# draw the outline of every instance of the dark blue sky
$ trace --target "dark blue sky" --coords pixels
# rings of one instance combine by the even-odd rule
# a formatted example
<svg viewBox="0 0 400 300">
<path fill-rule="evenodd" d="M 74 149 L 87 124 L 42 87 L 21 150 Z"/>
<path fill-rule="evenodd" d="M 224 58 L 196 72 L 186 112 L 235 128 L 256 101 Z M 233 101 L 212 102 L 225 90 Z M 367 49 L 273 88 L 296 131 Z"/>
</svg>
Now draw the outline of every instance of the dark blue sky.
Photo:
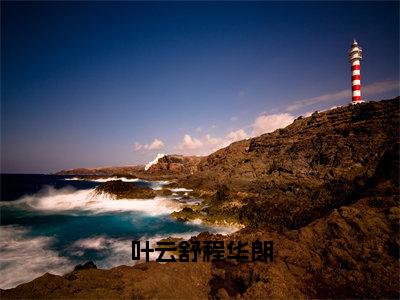
<svg viewBox="0 0 400 300">
<path fill-rule="evenodd" d="M 174 2 L 89 2 L 57 2 L 2 2 L 1 105 L 1 172 L 50 172 L 73 167 L 135 164 L 149 161 L 158 153 L 204 154 L 237 139 L 259 134 L 287 124 L 294 116 L 349 103 L 351 82 L 347 52 L 354 37 L 364 49 L 361 74 L 365 100 L 388 98 L 399 95 L 399 2 L 219 2 Z"/>
</svg>

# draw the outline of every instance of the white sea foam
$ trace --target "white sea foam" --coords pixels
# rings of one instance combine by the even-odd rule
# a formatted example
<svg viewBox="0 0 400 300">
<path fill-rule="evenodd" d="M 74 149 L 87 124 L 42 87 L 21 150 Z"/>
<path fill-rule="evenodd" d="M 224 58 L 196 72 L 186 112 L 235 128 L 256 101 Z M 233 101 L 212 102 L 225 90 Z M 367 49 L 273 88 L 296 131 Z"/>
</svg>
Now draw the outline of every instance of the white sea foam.
<svg viewBox="0 0 400 300">
<path fill-rule="evenodd" d="M 20 284 L 28 282 L 42 275 L 47 272 L 57 275 L 62 275 L 72 271 L 74 267 L 74 263 L 66 257 L 59 256 L 58 252 L 50 249 L 51 245 L 54 241 L 53 237 L 40 236 L 36 237 L 32 237 L 26 236 L 30 229 L 19 226 L 0 226 L 0 268 L 2 272 L 0 279 L 0 288 L 6 289 L 15 287 Z M 110 268 L 122 265 L 132 265 L 141 261 L 132 261 L 132 240 L 113 238 L 103 235 L 81 239 L 76 241 L 66 249 L 69 255 L 78 256 L 83 256 L 86 250 L 93 250 L 102 252 L 106 254 L 103 259 L 93 261 L 100 268 Z M 145 242 L 149 241 L 152 248 L 156 247 L 156 242 L 169 236 L 180 237 L 186 240 L 200 232 L 193 232 L 191 233 L 174 233 L 162 235 L 148 236 L 144 236 L 139 239 L 141 242 L 141 248 L 145 247 Z M 159 253 L 154 252 L 150 254 L 150 261 L 155 261 Z M 142 252 L 141 260 L 142 262 L 146 259 Z"/>
<path fill-rule="evenodd" d="M 60 256 L 58 252 L 50 249 L 55 238 L 43 236 L 33 237 L 26 236 L 30 229 L 19 226 L 0 226 L 0 268 L 2 275 L 0 278 L 0 288 L 6 289 L 15 287 L 20 284 L 28 282 L 42 275 L 47 272 L 57 275 L 62 275 L 72 271 L 75 264 L 69 258 Z M 93 250 L 105 253 L 104 259 L 94 260 L 94 263 L 100 268 L 110 268 L 122 265 L 132 265 L 141 261 L 132 261 L 132 239 L 122 239 L 112 238 L 105 235 L 101 235 L 82 239 L 76 241 L 66 249 L 68 254 L 79 257 L 84 255 L 86 250 Z M 192 232 L 190 233 L 173 233 L 161 235 L 144 236 L 139 239 L 141 242 L 141 248 L 145 247 L 145 242 L 149 241 L 151 247 L 154 248 L 157 242 L 170 236 L 182 238 L 186 240 L 200 232 Z M 150 261 L 155 261 L 159 253 L 154 252 L 150 254 Z M 142 262 L 146 259 L 142 252 L 141 260 Z M 82 258 L 82 263 L 86 260 Z"/>
<path fill-rule="evenodd" d="M 201 219 L 197 218 L 198 219 L 195 219 L 189 222 L 189 223 L 197 225 L 201 225 L 203 223 Z"/>
<path fill-rule="evenodd" d="M 103 259 L 94 261 L 97 267 L 102 268 L 110 268 L 115 267 L 119 265 L 131 265 L 134 263 L 131 259 L 132 252 L 131 239 L 121 239 L 111 238 L 107 236 L 102 235 L 88 238 L 81 239 L 74 242 L 66 251 L 71 255 L 78 256 L 83 256 L 86 250 L 93 250 L 105 252 L 108 254 Z"/>
<path fill-rule="evenodd" d="M 49 249 L 54 238 L 41 236 L 37 237 L 27 237 L 28 229 L 18 226 L 0 226 L 0 267 L 2 275 L 0 278 L 0 288 L 11 288 L 23 283 L 29 282 L 35 278 L 40 276 L 47 272 L 58 275 L 60 275 L 73 270 L 73 264 L 67 258 L 59 256 L 57 252 Z"/>
<path fill-rule="evenodd" d="M 124 182 L 135 182 L 142 181 L 138 178 L 134 178 L 118 177 L 111 177 L 107 178 L 104 178 L 94 179 L 90 181 L 99 182 L 105 182 L 117 180 L 120 180 Z"/>
<path fill-rule="evenodd" d="M 65 178 L 64 180 L 69 181 L 89 181 L 102 183 L 111 181 L 120 180 L 124 182 L 141 182 L 146 183 L 154 190 L 161 190 L 163 186 L 170 183 L 171 182 L 163 180 L 155 181 L 150 181 L 138 178 L 133 178 L 119 177 L 113 176 L 115 177 L 110 177 L 94 179 L 88 179 L 76 177 L 69 178 Z"/>
<path fill-rule="evenodd" d="M 192 189 L 180 188 L 171 188 L 170 190 L 175 193 L 180 192 L 189 192 L 193 191 Z"/>
<path fill-rule="evenodd" d="M 58 275 L 62 275 L 73 270 L 74 263 L 66 257 L 59 256 L 58 252 L 50 249 L 55 238 L 45 236 L 31 237 L 27 236 L 29 230 L 20 226 L 0 226 L 0 268 L 2 272 L 0 279 L 0 288 L 11 288 L 23 283 L 28 282 L 42 275 L 47 272 Z M 122 238 L 112 238 L 105 235 L 100 235 L 87 238 L 80 239 L 76 241 L 66 249 L 68 254 L 79 257 L 84 255 L 86 250 L 93 250 L 102 252 L 105 254 L 103 259 L 94 260 L 95 264 L 100 268 L 110 268 L 122 265 L 132 265 L 145 260 L 145 255 L 141 253 L 141 261 L 132 261 L 132 239 Z M 155 248 L 157 242 L 168 237 L 181 238 L 184 240 L 188 240 L 193 236 L 199 235 L 200 231 L 194 231 L 183 233 L 172 233 L 152 235 L 145 235 L 139 238 L 142 250 L 145 246 L 145 242 L 149 241 L 150 247 Z M 216 233 L 224 233 L 221 227 L 212 227 L 201 230 Z M 154 252 L 150 254 L 150 261 L 155 261 L 160 252 Z M 201 224 L 201 222 L 195 222 L 194 223 Z"/>
<path fill-rule="evenodd" d="M 156 164 L 160 158 L 164 157 L 166 155 L 162 154 L 157 154 L 156 158 L 152 161 L 147 164 L 146 163 L 145 170 L 146 172 L 151 166 Z"/>
<path fill-rule="evenodd" d="M 6 201 L 0 202 L 1 207 L 7 205 L 12 206 L 50 212 L 61 211 L 74 214 L 78 211 L 85 211 L 93 213 L 107 213 L 130 212 L 141 212 L 147 215 L 159 215 L 168 214 L 182 208 L 183 204 L 176 200 L 164 197 L 157 197 L 149 199 L 120 199 L 116 200 L 112 195 L 104 193 L 100 194 L 94 192 L 94 189 L 81 190 L 77 190 L 70 188 L 56 189 L 48 187 L 33 195 L 27 195 L 15 201 Z"/>
<path fill-rule="evenodd" d="M 51 187 L 47 187 L 35 194 L 25 196 L 15 201 L 0 201 L 0 206 L 16 206 L 21 209 L 35 210 L 48 213 L 61 212 L 65 214 L 75 214 L 82 211 L 90 214 L 131 212 L 138 212 L 148 215 L 167 215 L 173 211 L 180 210 L 185 204 L 167 197 L 157 197 L 150 199 L 115 199 L 112 195 L 104 193 L 100 194 L 94 193 L 94 189 L 79 190 L 69 187 L 61 189 L 55 189 Z M 30 281 L 46 272 L 59 275 L 64 274 L 72 270 L 75 263 L 66 257 L 59 256 L 58 252 L 51 248 L 54 241 L 54 237 L 41 236 L 37 237 L 28 237 L 29 229 L 18 226 L 0 226 L 0 269 L 2 273 L 0 280 L 0 288 L 12 288 L 19 284 Z M 67 253 L 79 257 L 84 255 L 87 249 L 99 251 L 105 254 L 103 259 L 96 260 L 95 264 L 101 268 L 111 268 L 122 264 L 131 265 L 138 262 L 131 260 L 132 251 L 131 244 L 131 239 L 123 238 L 112 238 L 104 235 L 80 239 L 66 248 Z M 200 220 L 195 220 L 192 225 L 202 225 L 198 229 L 193 226 L 195 231 L 183 233 L 173 233 L 158 235 L 145 235 L 140 238 L 142 248 L 148 240 L 153 249 L 157 241 L 172 236 L 187 240 L 203 231 L 227 234 L 237 230 L 237 228 L 230 226 L 206 226 Z M 158 253 L 153 252 L 150 256 L 150 260 L 155 261 Z M 153 185 L 169 183 L 160 181 Z M 145 259 L 143 254 L 141 260 Z"/>
<path fill-rule="evenodd" d="M 111 181 L 120 180 L 124 182 L 132 182 L 145 181 L 138 178 L 130 178 L 113 176 L 113 177 L 100 178 L 94 179 L 95 178 L 85 179 L 84 177 L 80 178 L 78 177 L 66 178 L 63 180 L 70 181 L 87 181 L 98 182 L 102 182 L 100 183 Z"/>
<path fill-rule="evenodd" d="M 169 214 L 174 211 L 182 209 L 183 204 L 176 200 L 164 197 L 157 197 L 149 199 L 113 199 L 107 194 L 93 196 L 96 199 L 87 204 L 87 207 L 91 210 L 102 213 L 105 212 L 122 212 L 124 211 L 141 212 L 145 213 L 147 215 L 158 215 Z"/>
<path fill-rule="evenodd" d="M 85 250 L 89 249 L 99 251 L 104 251 L 108 254 L 104 259 L 95 261 L 96 265 L 101 268 L 110 268 L 122 265 L 132 265 L 146 260 L 145 253 L 141 253 L 140 260 L 136 261 L 132 261 L 132 239 L 118 239 L 109 237 L 104 235 L 102 236 L 96 236 L 79 240 L 69 247 L 68 252 L 73 255 L 81 256 L 84 255 Z M 194 231 L 196 232 L 184 233 L 174 233 L 159 235 L 146 235 L 139 238 L 140 244 L 140 249 L 144 249 L 146 245 L 146 241 L 149 241 L 150 248 L 155 248 L 157 242 L 168 237 L 181 238 L 184 240 L 188 240 L 193 236 L 197 236 L 200 232 Z M 159 252 L 152 252 L 149 256 L 149 261 L 154 261 L 158 258 Z"/>
<path fill-rule="evenodd" d="M 142 182 L 147 182 L 153 190 L 161 190 L 163 187 L 165 185 L 171 183 L 168 181 L 144 181 Z"/>
<path fill-rule="evenodd" d="M 63 180 L 70 181 L 75 181 L 82 180 L 80 178 L 76 177 L 72 177 L 70 178 L 66 178 Z"/>
</svg>

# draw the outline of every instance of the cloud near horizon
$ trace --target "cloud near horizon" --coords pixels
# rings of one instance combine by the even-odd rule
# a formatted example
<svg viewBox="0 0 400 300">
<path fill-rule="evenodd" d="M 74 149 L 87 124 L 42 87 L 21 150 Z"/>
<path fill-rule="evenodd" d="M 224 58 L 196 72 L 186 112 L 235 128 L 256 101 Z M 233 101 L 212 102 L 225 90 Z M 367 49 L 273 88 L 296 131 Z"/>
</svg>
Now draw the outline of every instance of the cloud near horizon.
<svg viewBox="0 0 400 300">
<path fill-rule="evenodd" d="M 252 128 L 252 136 L 257 136 L 266 133 L 272 132 L 276 130 L 277 129 L 285 127 L 293 122 L 295 118 L 294 116 L 288 113 L 283 113 L 281 114 L 262 115 L 258 117 L 257 117 L 253 124 Z"/>
<path fill-rule="evenodd" d="M 134 151 L 147 150 L 151 150 L 149 151 L 155 150 L 159 150 L 165 147 L 165 144 L 160 140 L 156 138 L 149 144 L 147 144 L 143 145 L 137 142 L 135 142 L 133 147 L 134 149 Z"/>
<path fill-rule="evenodd" d="M 351 89 L 347 88 L 347 89 L 342 90 L 335 93 L 324 94 L 319 96 L 296 101 L 289 105 L 286 109 L 287 112 L 293 112 L 303 108 L 310 105 L 341 100 L 346 99 L 346 98 L 351 99 Z M 373 83 L 362 87 L 362 96 L 369 96 L 384 92 L 387 92 L 399 89 L 399 81 L 393 80 L 389 80 L 387 81 L 382 81 Z"/>
<path fill-rule="evenodd" d="M 247 138 L 249 137 L 243 129 L 238 129 L 240 130 L 230 132 L 229 134 L 224 137 L 214 137 L 209 134 L 206 134 L 201 137 L 196 138 L 190 135 L 191 134 L 186 134 L 183 136 L 182 143 L 175 148 L 180 151 L 181 154 L 186 155 L 207 155 L 219 149 L 227 146 L 231 143 L 235 141 Z"/>
<path fill-rule="evenodd" d="M 207 155 L 229 145 L 234 142 L 246 139 L 266 133 L 272 132 L 277 129 L 282 128 L 292 123 L 295 117 L 287 112 L 282 114 L 261 115 L 255 119 L 255 120 L 251 127 L 250 134 L 243 128 L 231 131 L 223 137 L 212 137 L 209 133 L 201 137 L 194 137 L 187 133 L 183 136 L 182 143 L 175 148 L 185 155 Z"/>
<path fill-rule="evenodd" d="M 186 150 L 192 150 L 201 148 L 203 145 L 203 144 L 200 140 L 195 138 L 188 134 L 185 134 L 183 138 L 183 141 L 181 145 L 177 147 L 179 148 L 177 149 Z"/>
</svg>

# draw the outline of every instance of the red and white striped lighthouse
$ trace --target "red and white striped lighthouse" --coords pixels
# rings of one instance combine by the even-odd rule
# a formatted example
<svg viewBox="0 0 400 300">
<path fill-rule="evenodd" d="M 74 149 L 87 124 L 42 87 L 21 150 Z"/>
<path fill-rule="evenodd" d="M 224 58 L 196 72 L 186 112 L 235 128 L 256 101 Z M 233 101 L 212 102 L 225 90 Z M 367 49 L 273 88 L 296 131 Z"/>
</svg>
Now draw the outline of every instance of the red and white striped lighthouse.
<svg viewBox="0 0 400 300">
<path fill-rule="evenodd" d="M 351 47 L 349 51 L 349 62 L 351 63 L 352 77 L 352 103 L 355 104 L 360 103 L 362 102 L 361 97 L 361 84 L 360 79 L 361 81 L 360 72 L 360 62 L 362 58 L 362 49 L 354 39 Z"/>
</svg>

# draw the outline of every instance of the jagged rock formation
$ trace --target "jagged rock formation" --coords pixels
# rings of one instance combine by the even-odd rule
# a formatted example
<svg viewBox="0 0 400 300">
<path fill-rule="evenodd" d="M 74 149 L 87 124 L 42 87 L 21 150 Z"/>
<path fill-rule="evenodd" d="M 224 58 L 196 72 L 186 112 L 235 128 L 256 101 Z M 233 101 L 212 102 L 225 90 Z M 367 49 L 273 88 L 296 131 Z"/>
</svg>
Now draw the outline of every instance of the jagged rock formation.
<svg viewBox="0 0 400 300">
<path fill-rule="evenodd" d="M 199 171 L 188 177 L 181 184 L 196 190 L 228 190 L 223 198 L 211 203 L 214 207 L 224 207 L 225 218 L 230 214 L 241 222 L 255 226 L 285 227 L 290 229 L 299 228 L 325 215 L 337 207 L 346 204 L 367 187 L 369 178 L 373 175 L 376 168 L 385 153 L 392 150 L 399 141 L 399 99 L 394 99 L 389 101 L 372 102 L 338 108 L 320 113 L 314 113 L 311 117 L 298 119 L 292 124 L 283 129 L 251 139 L 237 142 L 208 156 L 201 161 L 198 167 Z M 243 193 L 251 196 L 241 197 Z M 235 206 L 229 205 L 235 202 Z"/>
<path fill-rule="evenodd" d="M 357 176 L 366 173 L 370 175 L 383 153 L 398 139 L 399 119 L 399 100 L 386 101 L 363 103 L 359 105 L 352 105 L 314 114 L 308 118 L 297 119 L 294 123 L 284 128 L 252 139 L 236 142 L 225 148 L 219 150 L 203 159 L 198 167 L 199 172 L 189 177 L 188 183 L 193 186 L 206 187 L 215 187 L 222 184 L 227 185 L 232 190 L 252 191 L 267 195 L 271 190 L 284 185 L 288 186 L 303 179 L 310 185 L 317 185 L 335 178 L 345 177 L 352 180 Z"/>
<path fill-rule="evenodd" d="M 93 261 L 89 261 L 83 264 L 79 264 L 74 267 L 74 271 L 78 271 L 86 269 L 97 269 L 97 266 L 95 265 Z"/>
<path fill-rule="evenodd" d="M 150 167 L 147 172 L 158 174 L 172 173 L 174 174 L 181 175 L 192 174 L 197 171 L 197 167 L 202 157 L 200 156 L 194 156 L 172 155 L 166 155 L 158 160 L 158 162 Z"/>
</svg>

